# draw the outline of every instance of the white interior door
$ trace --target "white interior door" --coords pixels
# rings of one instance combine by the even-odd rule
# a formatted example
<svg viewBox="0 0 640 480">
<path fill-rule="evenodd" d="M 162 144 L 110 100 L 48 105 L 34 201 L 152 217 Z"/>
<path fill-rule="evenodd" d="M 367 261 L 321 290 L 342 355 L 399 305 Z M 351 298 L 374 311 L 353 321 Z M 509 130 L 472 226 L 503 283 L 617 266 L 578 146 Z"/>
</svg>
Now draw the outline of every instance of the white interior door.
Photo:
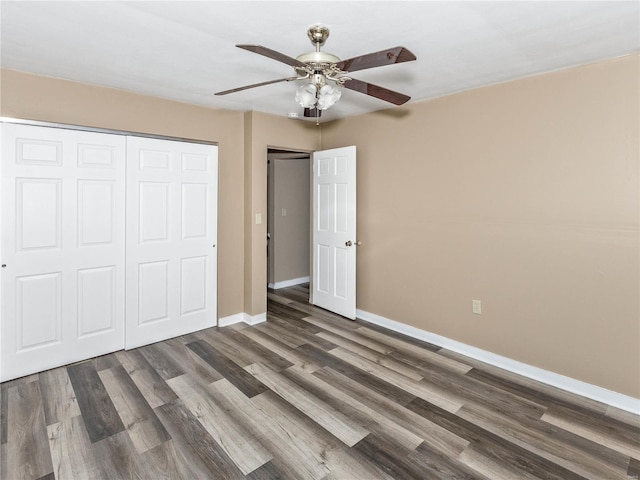
<svg viewBox="0 0 640 480">
<path fill-rule="evenodd" d="M 313 246 L 312 262 L 313 276 L 311 298 L 313 304 L 352 319 L 356 318 L 356 146 L 350 146 L 341 148 L 315 152 L 313 156 Z"/>
<path fill-rule="evenodd" d="M 217 224 L 217 147 L 213 146 L 135 137 L 127 137 L 127 223 L 126 246 L 127 250 L 126 297 L 126 348 L 131 348 L 217 325 L 217 257 L 216 252 Z"/>
<path fill-rule="evenodd" d="M 125 138 L 120 136 L 23 125 L 2 124 L 1 129 L 2 213 L 1 230 L 1 268 L 2 316 L 0 323 L 2 349 L 0 375 L 2 381 L 121 349 L 124 343 L 124 210 Z"/>
</svg>

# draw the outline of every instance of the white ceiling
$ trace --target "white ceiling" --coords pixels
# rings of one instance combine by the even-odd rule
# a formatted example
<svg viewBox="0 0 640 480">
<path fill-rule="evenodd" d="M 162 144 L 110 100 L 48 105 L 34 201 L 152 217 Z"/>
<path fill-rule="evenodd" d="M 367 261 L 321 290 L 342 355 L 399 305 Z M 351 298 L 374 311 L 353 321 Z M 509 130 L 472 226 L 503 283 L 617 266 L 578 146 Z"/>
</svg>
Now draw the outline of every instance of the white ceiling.
<svg viewBox="0 0 640 480">
<path fill-rule="evenodd" d="M 223 96 L 214 96 L 213 92 L 294 75 L 292 67 L 235 47 L 238 43 L 263 45 L 292 57 L 314 50 L 305 33 L 314 22 L 329 26 L 332 34 L 323 49 L 344 59 L 398 45 L 405 46 L 417 56 L 417 61 L 358 72 L 353 77 L 410 95 L 415 102 L 525 76 L 628 54 L 640 50 L 640 1 L 534 1 L 530 2 L 448 1 L 349 1 L 345 2 L 309 1 L 286 2 L 158 1 L 121 2 L 117 1 L 1 1 L 1 67 L 137 92 L 203 106 L 244 111 L 255 110 L 280 115 L 301 111 L 293 99 L 296 84 L 280 83 Z M 325 121 L 391 107 L 386 102 L 344 89 L 341 101 L 322 115 Z"/>
</svg>

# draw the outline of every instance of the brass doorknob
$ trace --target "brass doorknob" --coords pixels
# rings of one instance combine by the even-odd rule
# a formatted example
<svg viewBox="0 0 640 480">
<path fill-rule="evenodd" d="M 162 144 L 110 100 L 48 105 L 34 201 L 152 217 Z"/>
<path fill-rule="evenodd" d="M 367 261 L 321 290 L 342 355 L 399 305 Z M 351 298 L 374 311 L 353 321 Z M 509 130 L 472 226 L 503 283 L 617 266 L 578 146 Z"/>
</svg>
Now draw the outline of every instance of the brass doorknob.
<svg viewBox="0 0 640 480">
<path fill-rule="evenodd" d="M 360 241 L 356 241 L 355 244 L 357 246 L 361 246 L 362 244 L 362 242 Z"/>
</svg>

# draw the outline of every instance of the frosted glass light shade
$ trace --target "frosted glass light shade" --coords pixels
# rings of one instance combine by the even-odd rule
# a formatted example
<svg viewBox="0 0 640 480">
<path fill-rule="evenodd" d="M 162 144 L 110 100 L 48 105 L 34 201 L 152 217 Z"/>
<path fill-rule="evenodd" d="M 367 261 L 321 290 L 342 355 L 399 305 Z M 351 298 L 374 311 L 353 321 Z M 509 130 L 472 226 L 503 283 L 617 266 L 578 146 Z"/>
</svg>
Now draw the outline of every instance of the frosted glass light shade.
<svg viewBox="0 0 640 480">
<path fill-rule="evenodd" d="M 311 83 L 307 83 L 299 87 L 296 92 L 295 99 L 303 108 L 313 108 L 315 105 L 317 100 L 316 97 L 317 89 L 315 85 Z"/>
<path fill-rule="evenodd" d="M 341 92 L 338 88 L 328 85 L 324 85 L 320 90 L 318 95 L 317 106 L 318 110 L 325 110 L 329 108 L 335 104 L 339 100 L 341 96 Z"/>
</svg>

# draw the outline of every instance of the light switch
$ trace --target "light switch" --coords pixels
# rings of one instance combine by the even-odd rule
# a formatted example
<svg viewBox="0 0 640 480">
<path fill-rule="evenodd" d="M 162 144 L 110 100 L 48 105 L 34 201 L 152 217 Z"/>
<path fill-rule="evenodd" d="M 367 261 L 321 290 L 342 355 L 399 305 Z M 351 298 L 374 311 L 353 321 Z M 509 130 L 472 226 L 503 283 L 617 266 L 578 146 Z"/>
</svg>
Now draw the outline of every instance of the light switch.
<svg viewBox="0 0 640 480">
<path fill-rule="evenodd" d="M 261 213 L 257 213 L 259 214 L 256 214 L 256 220 L 255 222 L 257 225 L 262 223 L 262 217 Z"/>
<path fill-rule="evenodd" d="M 481 315 L 482 313 L 482 311 L 481 300 L 472 299 L 472 311 L 474 314 Z"/>
</svg>

